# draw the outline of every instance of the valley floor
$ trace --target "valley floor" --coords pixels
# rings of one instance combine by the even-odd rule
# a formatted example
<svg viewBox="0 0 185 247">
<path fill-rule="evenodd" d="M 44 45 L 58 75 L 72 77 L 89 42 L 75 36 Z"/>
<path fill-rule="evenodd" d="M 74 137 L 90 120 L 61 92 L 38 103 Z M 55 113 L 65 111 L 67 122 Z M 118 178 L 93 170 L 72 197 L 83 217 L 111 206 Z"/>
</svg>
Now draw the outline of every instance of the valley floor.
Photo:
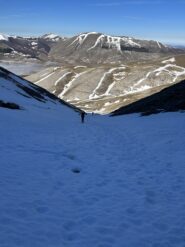
<svg viewBox="0 0 185 247">
<path fill-rule="evenodd" d="M 184 150 L 185 142 L 185 113 L 167 113 L 145 117 L 134 115 L 116 117 L 98 116 L 87 116 L 84 124 L 80 124 L 80 116 L 71 119 L 59 114 L 59 111 L 45 109 L 41 113 L 36 111 L 14 111 L 0 108 L 1 119 L 0 138 L 0 152 L 1 156 L 0 165 L 0 247 L 117 247 L 158 247 L 185 246 L 185 178 L 185 154 Z"/>
</svg>

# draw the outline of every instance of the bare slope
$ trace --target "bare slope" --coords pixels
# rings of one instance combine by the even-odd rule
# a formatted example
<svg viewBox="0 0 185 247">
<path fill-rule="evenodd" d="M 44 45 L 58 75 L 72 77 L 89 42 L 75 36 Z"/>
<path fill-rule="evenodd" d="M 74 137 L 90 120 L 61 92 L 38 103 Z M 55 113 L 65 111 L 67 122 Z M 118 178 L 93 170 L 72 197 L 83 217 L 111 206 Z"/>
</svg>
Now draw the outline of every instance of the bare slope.
<svg viewBox="0 0 185 247">
<path fill-rule="evenodd" d="M 111 112 L 121 107 L 139 99 L 157 92 L 170 85 L 177 83 L 185 78 L 185 55 L 180 55 L 178 56 L 168 56 L 162 59 L 161 59 L 123 64 L 117 66 L 113 65 L 102 65 L 97 67 L 89 66 L 67 66 L 51 67 L 41 71 L 28 77 L 27 78 L 36 84 L 41 86 L 53 93 L 58 97 L 67 101 L 88 112 L 95 112 L 103 114 Z"/>
<path fill-rule="evenodd" d="M 142 113 L 142 115 L 147 115 L 154 114 L 162 112 L 169 112 L 184 111 L 185 109 L 185 80 L 162 90 L 159 92 L 145 98 L 139 100 L 133 103 L 119 109 L 112 113 L 111 115 L 114 116 L 133 113 Z"/>
</svg>

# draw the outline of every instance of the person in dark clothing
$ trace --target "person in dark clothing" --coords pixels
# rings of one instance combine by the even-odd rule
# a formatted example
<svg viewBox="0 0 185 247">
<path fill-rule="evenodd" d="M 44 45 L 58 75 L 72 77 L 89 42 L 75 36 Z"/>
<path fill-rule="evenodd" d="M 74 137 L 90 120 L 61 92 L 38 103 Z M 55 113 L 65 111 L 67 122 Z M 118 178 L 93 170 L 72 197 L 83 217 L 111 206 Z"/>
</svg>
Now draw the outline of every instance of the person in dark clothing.
<svg viewBox="0 0 185 247">
<path fill-rule="evenodd" d="M 81 122 L 84 123 L 85 113 L 86 112 L 81 112 Z"/>
</svg>

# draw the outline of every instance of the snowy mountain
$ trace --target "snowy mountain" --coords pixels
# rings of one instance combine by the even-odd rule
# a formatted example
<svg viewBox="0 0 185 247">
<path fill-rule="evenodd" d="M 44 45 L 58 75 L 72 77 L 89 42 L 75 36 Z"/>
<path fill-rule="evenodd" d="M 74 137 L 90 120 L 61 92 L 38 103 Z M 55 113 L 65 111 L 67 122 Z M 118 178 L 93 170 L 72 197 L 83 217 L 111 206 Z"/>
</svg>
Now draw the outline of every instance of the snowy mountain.
<svg viewBox="0 0 185 247">
<path fill-rule="evenodd" d="M 141 40 L 130 37 L 122 36 L 112 36 L 94 32 L 85 33 L 69 38 L 65 38 L 55 34 L 50 33 L 39 37 L 25 37 L 1 35 L 0 38 L 0 59 L 4 57 L 7 58 L 18 58 L 23 57 L 40 59 L 44 61 L 56 61 L 79 65 L 79 63 L 91 64 L 110 64 L 112 63 L 117 64 L 128 61 L 134 61 L 158 58 L 165 55 L 177 54 L 185 51 L 182 49 L 176 49 L 172 47 L 169 47 L 157 41 L 153 41 Z"/>
<path fill-rule="evenodd" d="M 0 107 L 3 108 L 13 109 L 20 110 L 27 110 L 31 111 L 36 108 L 37 110 L 42 109 L 49 110 L 50 108 L 53 109 L 67 108 L 66 112 L 67 111 L 70 111 L 72 115 L 74 111 L 81 111 L 76 108 L 62 101 L 44 89 L 37 86 L 26 80 L 25 80 L 18 76 L 1 67 L 0 68 Z M 67 109 L 69 108 L 70 110 Z M 62 115 L 62 110 L 61 113 Z"/>
<path fill-rule="evenodd" d="M 51 33 L 47 34 L 46 34 L 40 37 L 42 39 L 44 39 L 50 41 L 56 42 L 60 40 L 64 40 L 67 38 L 64 38 L 58 35 Z"/>
<path fill-rule="evenodd" d="M 39 88 L 1 68 L 0 73 L 0 98 L 4 103 L 12 102 L 27 110 L 11 110 L 0 106 L 0 151 L 1 155 L 0 166 L 0 247 L 7 247 L 106 247 L 131 247 L 184 246 L 185 241 L 184 237 L 185 227 L 184 221 L 185 209 L 184 205 L 185 181 L 184 177 L 185 171 L 184 161 L 185 157 L 184 149 L 185 139 L 185 113 L 164 113 L 141 118 L 136 114 L 111 118 L 107 116 L 88 115 L 85 119 L 85 125 L 80 123 L 79 115 L 72 109 L 58 103 L 54 97 Z"/>
<path fill-rule="evenodd" d="M 17 59 L 26 58 L 24 59 L 34 58 L 43 60 L 47 60 L 47 57 L 49 52 L 53 45 L 55 45 L 58 41 L 63 40 L 65 39 L 57 35 L 52 34 L 48 34 L 40 37 L 26 37 L 14 36 L 0 35 L 0 59 L 4 58 L 9 59 Z"/>
<path fill-rule="evenodd" d="M 0 32 L 0 41 L 8 41 L 9 37 L 8 35 L 2 34 Z"/>
<path fill-rule="evenodd" d="M 142 60 L 159 58 L 165 54 L 177 54 L 180 50 L 169 47 L 157 41 L 153 41 L 141 40 L 129 37 L 123 36 L 118 36 L 118 37 L 107 35 L 100 33 L 92 32 L 90 33 L 84 33 L 68 39 L 67 40 L 58 42 L 51 50 L 49 54 L 49 58 L 62 62 L 65 61 L 69 63 L 75 64 L 79 63 L 90 64 L 99 64 L 122 63 L 128 61 Z"/>
</svg>

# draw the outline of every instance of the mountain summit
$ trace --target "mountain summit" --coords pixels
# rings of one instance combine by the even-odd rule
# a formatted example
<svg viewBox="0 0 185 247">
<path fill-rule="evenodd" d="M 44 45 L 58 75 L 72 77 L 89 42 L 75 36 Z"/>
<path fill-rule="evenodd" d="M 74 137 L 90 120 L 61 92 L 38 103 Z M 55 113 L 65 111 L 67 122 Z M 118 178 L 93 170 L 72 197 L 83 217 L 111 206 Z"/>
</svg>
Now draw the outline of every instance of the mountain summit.
<svg viewBox="0 0 185 247">
<path fill-rule="evenodd" d="M 49 57 L 55 60 L 60 61 L 67 61 L 72 63 L 77 62 L 82 62 L 88 64 L 95 63 L 93 64 L 112 63 L 119 63 L 127 61 L 131 61 L 142 60 L 146 59 L 157 58 L 166 54 L 170 54 L 178 51 L 173 48 L 169 47 L 157 41 L 153 41 L 141 40 L 130 37 L 124 36 L 112 36 L 94 32 L 84 33 L 81 34 L 57 43 L 49 53 Z"/>
</svg>

